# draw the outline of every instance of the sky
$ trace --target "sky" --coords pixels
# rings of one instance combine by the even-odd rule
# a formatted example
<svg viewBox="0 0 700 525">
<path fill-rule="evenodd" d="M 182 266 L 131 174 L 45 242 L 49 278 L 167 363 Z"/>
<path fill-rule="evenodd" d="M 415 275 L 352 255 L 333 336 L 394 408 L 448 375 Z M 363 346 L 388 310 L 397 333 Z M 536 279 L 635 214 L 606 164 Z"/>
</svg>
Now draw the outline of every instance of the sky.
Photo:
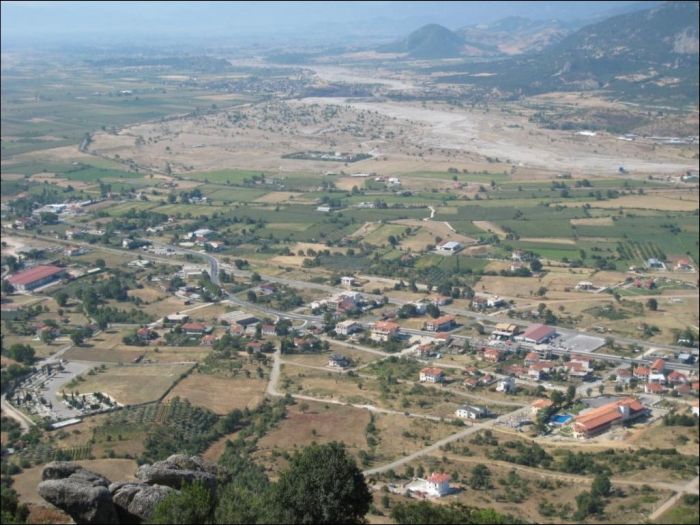
<svg viewBox="0 0 700 525">
<path fill-rule="evenodd" d="M 182 37 L 221 39 L 234 43 L 240 37 L 331 35 L 354 34 L 365 31 L 389 36 L 408 32 L 426 23 L 440 23 L 451 29 L 473 24 L 492 22 L 507 16 L 521 16 L 538 19 L 558 18 L 564 20 L 591 18 L 639 2 L 625 1 L 605 1 L 595 2 L 573 1 L 547 2 L 512 1 L 466 2 L 392 2 L 388 1 L 328 2 L 271 1 L 255 2 L 119 2 L 23 1 L 3 0 L 0 8 L 3 43 L 50 40 L 78 41 L 83 38 L 127 42 L 132 38 L 147 39 Z"/>
</svg>

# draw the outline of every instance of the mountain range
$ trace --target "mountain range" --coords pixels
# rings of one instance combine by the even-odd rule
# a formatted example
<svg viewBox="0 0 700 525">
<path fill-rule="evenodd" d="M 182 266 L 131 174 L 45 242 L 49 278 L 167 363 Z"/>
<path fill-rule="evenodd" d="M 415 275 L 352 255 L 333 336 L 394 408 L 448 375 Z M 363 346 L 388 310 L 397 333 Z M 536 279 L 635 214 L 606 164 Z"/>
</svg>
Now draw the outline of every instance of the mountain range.
<svg viewBox="0 0 700 525">
<path fill-rule="evenodd" d="M 622 14 L 585 26 L 537 52 L 530 52 L 502 60 L 487 62 L 438 65 L 426 69 L 431 72 L 448 73 L 440 81 L 447 83 L 466 83 L 517 95 L 560 90 L 580 90 L 601 89 L 629 98 L 643 97 L 669 101 L 697 102 L 698 82 L 698 57 L 699 43 L 698 2 L 673 1 L 661 4 L 651 9 Z M 516 20 L 508 22 L 514 32 L 529 25 Z"/>
</svg>

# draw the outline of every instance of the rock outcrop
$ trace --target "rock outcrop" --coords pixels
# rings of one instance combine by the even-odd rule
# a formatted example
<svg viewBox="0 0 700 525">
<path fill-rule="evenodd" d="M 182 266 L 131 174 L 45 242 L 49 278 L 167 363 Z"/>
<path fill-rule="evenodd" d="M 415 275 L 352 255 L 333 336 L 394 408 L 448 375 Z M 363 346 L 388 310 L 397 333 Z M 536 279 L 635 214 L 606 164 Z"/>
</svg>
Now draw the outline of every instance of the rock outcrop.
<svg viewBox="0 0 700 525">
<path fill-rule="evenodd" d="M 218 483 L 225 480 L 225 475 L 216 465 L 196 456 L 174 455 L 165 460 L 139 467 L 135 476 L 141 481 L 127 481 L 111 482 L 103 476 L 88 470 L 73 462 L 53 462 L 46 465 L 42 472 L 42 480 L 37 489 L 42 498 L 64 511 L 78 524 L 137 524 L 149 521 L 157 505 L 170 494 L 177 492 L 185 483 L 200 482 L 214 492 Z"/>
<path fill-rule="evenodd" d="M 109 490 L 112 496 L 112 501 L 116 508 L 119 518 L 119 523 L 139 523 L 150 519 L 157 504 L 176 489 L 161 485 L 149 485 L 145 483 L 131 482 L 116 482 L 109 485 Z"/>
<path fill-rule="evenodd" d="M 108 489 L 109 481 L 100 475 L 85 469 L 74 463 L 56 462 L 47 465 L 42 473 L 42 481 L 38 486 L 38 492 L 41 497 L 67 513 L 78 523 L 111 525 L 119 522 L 110 491 Z"/>
<path fill-rule="evenodd" d="M 211 490 L 215 490 L 217 482 L 217 467 L 199 457 L 188 457 L 184 455 L 173 455 L 165 460 L 157 462 L 151 465 L 143 465 L 137 470 L 136 477 L 148 484 L 159 484 L 178 489 L 185 483 L 200 482 Z"/>
</svg>

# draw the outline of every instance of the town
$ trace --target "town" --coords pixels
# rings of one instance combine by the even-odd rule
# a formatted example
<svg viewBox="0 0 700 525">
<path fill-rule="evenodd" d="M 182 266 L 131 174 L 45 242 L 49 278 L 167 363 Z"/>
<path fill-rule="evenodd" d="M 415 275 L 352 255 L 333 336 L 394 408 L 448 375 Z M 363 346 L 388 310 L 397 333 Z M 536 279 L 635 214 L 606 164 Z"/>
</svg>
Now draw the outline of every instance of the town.
<svg viewBox="0 0 700 525">
<path fill-rule="evenodd" d="M 625 12 L 588 20 L 577 27 L 513 17 L 497 22 L 507 30 L 467 25 L 454 31 L 431 23 L 404 37 L 344 35 L 342 44 L 286 43 L 285 35 L 228 46 L 219 44 L 174 55 L 164 47 L 71 48 L 3 51 L 1 326 L 3 523 L 309 522 L 388 523 L 696 523 L 698 514 L 700 380 L 697 99 L 683 99 L 698 82 L 669 70 L 643 45 L 659 76 L 610 60 L 616 76 L 580 80 L 572 72 L 540 61 L 586 52 L 597 37 L 611 39 L 609 49 L 625 49 L 608 28 L 629 36 L 664 33 L 669 57 L 697 56 L 697 3 L 625 4 Z M 303 509 L 298 494 L 316 485 Z M 542 73 L 521 86 L 530 68 Z"/>
</svg>

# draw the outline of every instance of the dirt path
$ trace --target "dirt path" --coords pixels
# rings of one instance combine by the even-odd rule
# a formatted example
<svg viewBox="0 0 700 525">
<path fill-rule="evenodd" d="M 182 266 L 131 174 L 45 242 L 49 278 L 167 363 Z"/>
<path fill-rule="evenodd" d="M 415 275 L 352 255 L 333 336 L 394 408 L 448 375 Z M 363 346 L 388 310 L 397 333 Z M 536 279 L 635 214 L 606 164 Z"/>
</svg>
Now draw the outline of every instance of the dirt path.
<svg viewBox="0 0 700 525">
<path fill-rule="evenodd" d="M 677 492 L 653 512 L 649 516 L 648 520 L 653 521 L 657 519 L 678 502 L 685 493 L 698 494 L 698 487 L 699 477 L 697 477 L 692 480 L 678 489 L 676 487 Z"/>
<path fill-rule="evenodd" d="M 35 426 L 34 422 L 22 413 L 16 409 L 6 400 L 4 393 L 0 399 L 0 405 L 2 409 L 3 414 L 18 422 L 21 428 L 23 433 L 30 431 L 31 426 Z"/>
<path fill-rule="evenodd" d="M 387 464 L 364 471 L 363 474 L 367 476 L 384 472 L 395 469 L 420 457 L 437 451 L 443 446 L 483 429 L 491 428 L 501 421 L 508 418 L 515 416 L 524 411 L 529 411 L 530 407 L 525 407 L 503 415 L 497 418 L 481 424 L 476 424 L 440 440 L 427 447 Z"/>
</svg>

